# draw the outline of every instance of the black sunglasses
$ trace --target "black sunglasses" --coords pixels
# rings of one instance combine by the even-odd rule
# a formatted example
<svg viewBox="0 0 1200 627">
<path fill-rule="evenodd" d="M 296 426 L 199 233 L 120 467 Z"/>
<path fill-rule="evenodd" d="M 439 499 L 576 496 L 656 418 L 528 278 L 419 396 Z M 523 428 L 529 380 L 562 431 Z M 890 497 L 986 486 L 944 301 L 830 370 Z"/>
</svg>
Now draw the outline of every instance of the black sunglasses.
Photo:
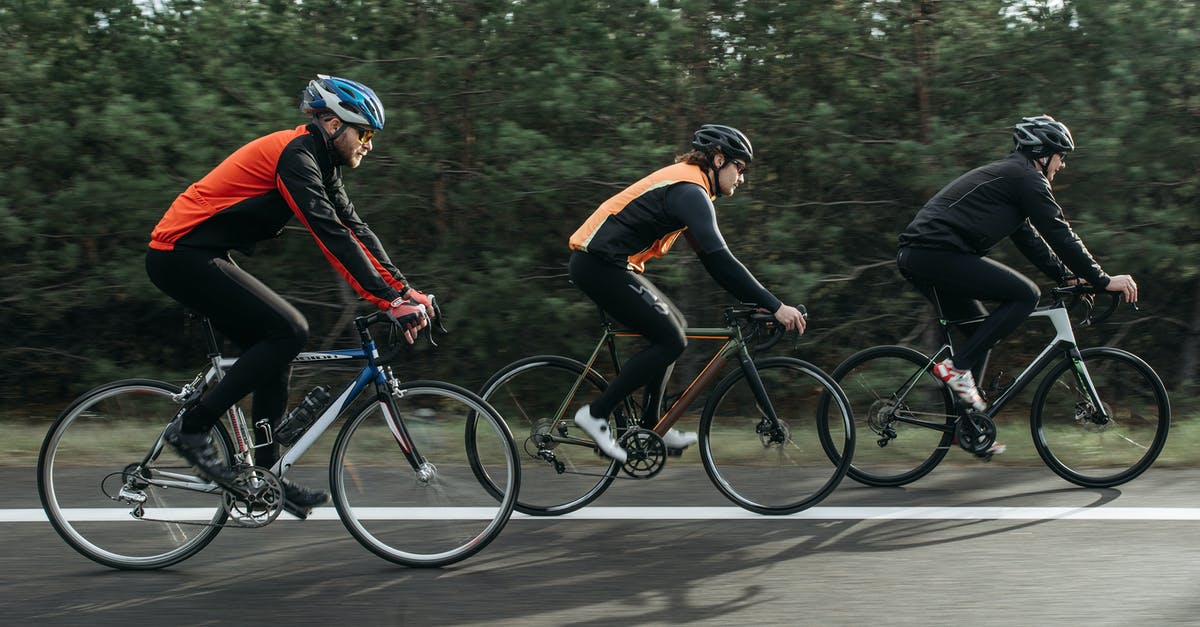
<svg viewBox="0 0 1200 627">
<path fill-rule="evenodd" d="M 741 175 L 747 170 L 748 164 L 739 160 L 735 159 L 731 159 L 729 163 L 732 163 L 736 169 L 738 174 Z"/>
</svg>

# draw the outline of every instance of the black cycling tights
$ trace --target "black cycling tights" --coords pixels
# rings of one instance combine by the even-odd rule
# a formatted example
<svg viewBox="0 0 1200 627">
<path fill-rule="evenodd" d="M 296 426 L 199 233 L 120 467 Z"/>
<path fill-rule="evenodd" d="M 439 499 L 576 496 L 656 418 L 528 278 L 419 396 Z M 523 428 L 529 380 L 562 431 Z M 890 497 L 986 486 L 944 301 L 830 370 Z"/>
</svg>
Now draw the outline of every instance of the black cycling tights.
<svg viewBox="0 0 1200 627">
<path fill-rule="evenodd" d="M 667 298 L 644 276 L 606 263 L 587 253 L 575 251 L 570 258 L 569 273 L 571 280 L 608 314 L 627 328 L 640 334 L 649 342 L 649 346 L 631 357 L 600 397 L 590 404 L 591 415 L 605 419 L 621 401 L 640 387 L 646 386 L 644 427 L 652 427 L 660 415 L 663 392 L 672 365 L 686 347 L 685 319 L 672 302 Z"/>
<path fill-rule="evenodd" d="M 1026 276 L 999 262 L 970 254 L 941 250 L 904 247 L 898 251 L 897 264 L 901 273 L 930 300 L 934 301 L 934 288 L 944 316 L 951 320 L 987 316 L 986 320 L 973 328 L 962 328 L 968 335 L 968 341 L 962 350 L 954 352 L 953 363 L 957 369 L 971 370 L 978 381 L 982 375 L 991 348 L 1018 328 L 1037 305 L 1040 294 L 1038 286 Z M 979 300 L 999 301 L 1000 305 L 990 314 Z"/>
<path fill-rule="evenodd" d="M 297 309 L 260 281 L 240 268 L 222 251 L 178 248 L 172 251 L 150 250 L 145 261 L 150 280 L 164 292 L 194 312 L 207 316 L 219 331 L 239 346 L 242 352 L 222 380 L 183 416 L 183 429 L 189 431 L 206 431 L 236 402 L 253 392 L 252 423 L 264 419 L 277 426 L 287 403 L 291 360 L 303 349 L 308 337 L 308 322 Z M 256 465 L 273 466 L 278 454 L 277 447 L 256 448 Z"/>
</svg>

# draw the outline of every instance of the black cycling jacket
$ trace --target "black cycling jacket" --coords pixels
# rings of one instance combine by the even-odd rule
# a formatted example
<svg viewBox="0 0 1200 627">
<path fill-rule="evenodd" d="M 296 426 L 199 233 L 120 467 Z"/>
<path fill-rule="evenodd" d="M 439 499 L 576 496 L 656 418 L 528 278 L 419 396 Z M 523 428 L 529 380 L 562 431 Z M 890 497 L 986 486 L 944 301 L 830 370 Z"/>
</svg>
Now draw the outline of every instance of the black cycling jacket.
<svg viewBox="0 0 1200 627">
<path fill-rule="evenodd" d="M 777 311 L 783 302 L 765 288 L 730 251 L 718 228 L 716 210 L 709 193 L 707 175 L 697 166 L 685 163 L 677 163 L 654 172 L 603 203 L 571 237 L 570 247 L 596 256 L 608 263 L 641 274 L 647 260 L 664 255 L 681 234 L 691 246 L 706 269 L 719 285 L 743 302 L 755 304 L 772 312 Z"/>
<path fill-rule="evenodd" d="M 1073 274 L 1098 287 L 1106 287 L 1110 279 L 1071 228 L 1053 195 L 1049 181 L 1029 158 L 1017 151 L 1005 158 L 970 171 L 951 182 L 926 203 L 899 237 L 899 246 L 948 250 L 984 256 L 1005 237 L 1010 237 L 1022 254 L 1051 279 L 1060 282 Z"/>
</svg>

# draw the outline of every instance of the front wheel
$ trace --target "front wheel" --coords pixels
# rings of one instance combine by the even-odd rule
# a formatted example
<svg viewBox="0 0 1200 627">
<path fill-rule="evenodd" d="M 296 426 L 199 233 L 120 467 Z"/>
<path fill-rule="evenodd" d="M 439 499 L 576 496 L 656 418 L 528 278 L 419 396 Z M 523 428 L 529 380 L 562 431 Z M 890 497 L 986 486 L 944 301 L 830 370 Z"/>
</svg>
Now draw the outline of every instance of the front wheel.
<svg viewBox="0 0 1200 627">
<path fill-rule="evenodd" d="M 1170 424 L 1170 406 L 1164 385 L 1152 368 L 1139 358 L 1124 351 L 1107 346 L 1081 350 L 1081 364 L 1065 358 L 1047 373 L 1033 400 L 1031 427 L 1035 447 L 1044 462 L 1060 477 L 1083 487 L 1112 487 L 1133 479 L 1150 467 L 1164 447 Z M 1083 371 L 1084 367 L 1094 385 L 1101 403 L 1098 407 L 1087 391 Z"/>
<path fill-rule="evenodd" d="M 498 411 L 513 431 L 521 452 L 522 480 L 517 511 L 534 516 L 555 516 L 578 510 L 598 498 L 614 481 L 619 465 L 616 461 L 599 454 L 589 436 L 573 423 L 574 412 L 582 405 L 592 401 L 608 386 L 601 375 L 578 361 L 564 357 L 547 355 L 521 359 L 501 369 L 484 384 L 480 395 Z M 621 433 L 629 423 L 624 408 L 618 408 L 610 418 L 610 426 Z M 485 485 L 494 485 L 495 481 L 486 473 L 476 472 Z"/>
<path fill-rule="evenodd" d="M 953 428 L 957 418 L 953 397 L 942 381 L 931 372 L 930 359 L 918 351 L 902 346 L 878 346 L 862 350 L 846 359 L 833 371 L 832 376 L 841 386 L 850 402 L 860 440 L 847 476 L 861 483 L 873 486 L 901 486 L 917 480 L 932 471 L 946 455 L 953 440 Z M 830 453 L 835 458 L 841 454 L 836 448 L 826 445 Z"/>
<path fill-rule="evenodd" d="M 436 567 L 451 564 L 473 555 L 497 537 L 509 519 L 515 503 L 520 479 L 520 467 L 511 434 L 495 410 L 472 392 L 451 384 L 432 381 L 413 381 L 396 386 L 392 398 L 371 403 L 342 427 L 333 448 L 330 470 L 331 487 L 337 512 L 350 533 L 367 549 L 389 561 L 413 567 Z M 477 481 L 468 462 L 466 447 L 468 419 L 474 417 L 474 453 L 497 483 L 501 497 L 495 497 Z M 425 460 L 421 468 L 414 468 L 405 452 L 411 451 Z"/>
<path fill-rule="evenodd" d="M 854 426 L 849 403 L 835 381 L 813 365 L 791 357 L 774 357 L 754 363 L 778 420 L 773 422 L 757 398 L 743 368 L 734 371 L 716 386 L 702 414 L 699 435 L 701 457 L 707 474 L 720 492 L 740 506 L 753 512 L 770 515 L 791 514 L 815 505 L 835 489 L 850 465 L 854 448 Z M 842 454 L 835 462 L 825 451 L 820 440 L 822 430 L 836 443 Z"/>
<path fill-rule="evenodd" d="M 92 390 L 73 402 L 55 421 L 46 435 L 40 452 L 37 471 L 39 496 L 48 519 L 60 537 L 84 556 L 108 567 L 139 570 L 156 569 L 180 562 L 201 550 L 216 536 L 227 517 L 217 486 L 197 477 L 190 465 L 160 441 L 164 428 L 181 407 L 171 396 L 179 392 L 179 387 L 160 381 L 138 379 L 117 381 Z M 211 432 L 217 452 L 228 462 L 233 447 L 224 429 L 218 423 Z"/>
</svg>

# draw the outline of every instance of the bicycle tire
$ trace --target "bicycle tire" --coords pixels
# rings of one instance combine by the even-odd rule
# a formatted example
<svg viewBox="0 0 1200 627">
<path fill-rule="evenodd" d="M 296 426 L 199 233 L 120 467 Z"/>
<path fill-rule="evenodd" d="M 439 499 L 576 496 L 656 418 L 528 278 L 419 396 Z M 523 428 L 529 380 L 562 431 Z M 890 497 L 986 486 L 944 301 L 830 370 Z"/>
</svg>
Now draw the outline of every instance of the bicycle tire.
<svg viewBox="0 0 1200 627">
<path fill-rule="evenodd" d="M 831 375 L 841 386 L 850 402 L 858 437 L 867 439 L 856 448 L 854 460 L 847 473 L 850 478 L 867 485 L 883 487 L 905 485 L 927 475 L 944 459 L 953 441 L 953 430 L 940 431 L 896 420 L 897 414 L 952 426 L 957 419 L 954 398 L 941 380 L 928 369 L 929 358 L 916 350 L 901 346 L 876 346 L 857 352 L 837 366 Z M 898 403 L 896 397 L 910 377 L 925 370 Z M 841 454 L 822 437 L 828 453 L 835 459 Z M 884 435 L 889 428 L 895 433 L 890 437 Z"/>
<path fill-rule="evenodd" d="M 83 556 L 108 567 L 129 570 L 148 570 L 166 567 L 192 557 L 214 539 L 227 517 L 220 492 L 202 493 L 176 487 L 170 489 L 146 480 L 140 489 L 146 496 L 144 516 L 140 521 L 132 516 L 133 504 L 109 498 L 120 490 L 127 467 L 141 463 L 152 450 L 168 421 L 179 411 L 179 404 L 171 398 L 180 388 L 167 382 L 145 379 L 128 379 L 105 384 L 80 396 L 60 414 L 48 431 L 40 451 L 37 471 L 39 496 L 48 519 L 59 536 Z M 140 471 L 141 476 L 157 480 L 192 474 L 189 464 L 166 445 L 150 465 Z M 234 448 L 222 424 L 213 428 L 214 445 L 228 461 Z"/>
<path fill-rule="evenodd" d="M 1170 404 L 1165 387 L 1156 372 L 1145 362 L 1131 353 L 1111 347 L 1097 347 L 1081 350 L 1082 360 L 1113 420 L 1104 426 L 1087 420 L 1093 408 L 1070 358 L 1063 359 L 1047 372 L 1032 401 L 1031 430 L 1036 450 L 1050 469 L 1065 480 L 1086 487 L 1099 488 L 1120 485 L 1140 475 L 1152 465 L 1164 446 L 1170 426 Z"/>
<path fill-rule="evenodd" d="M 827 374 L 811 364 L 791 357 L 773 357 L 753 362 L 777 414 L 788 430 L 783 441 L 769 441 L 761 432 L 767 421 L 742 369 L 735 370 L 718 383 L 704 408 L 700 424 L 699 438 L 701 458 L 706 472 L 717 489 L 728 498 L 747 510 L 766 515 L 783 515 L 801 511 L 818 503 L 834 490 L 846 473 L 852 461 L 854 446 L 854 423 L 849 404 L 838 384 Z M 841 442 L 842 455 L 835 461 L 828 455 L 819 441 L 818 422 L 827 421 L 826 432 Z"/>
<path fill-rule="evenodd" d="M 382 401 L 372 402 L 341 428 L 331 453 L 330 482 L 337 514 L 353 537 L 371 552 L 394 563 L 415 567 L 439 567 L 458 562 L 480 551 L 499 535 L 513 512 L 520 483 L 520 464 L 511 434 L 497 412 L 472 392 L 446 382 L 417 380 L 397 385 L 392 397 L 415 448 L 431 464 L 429 477 L 421 477 L 408 461 L 401 449 L 406 446 L 393 432 Z M 487 467 L 490 476 L 501 478 L 503 492 L 498 499 L 480 485 L 471 471 L 464 448 L 467 417 L 474 416 L 476 457 Z"/>
<path fill-rule="evenodd" d="M 567 435 L 584 438 L 591 437 L 572 425 L 574 412 L 583 404 L 597 397 L 607 386 L 607 382 L 596 370 L 589 370 L 584 378 L 585 365 L 568 357 L 544 355 L 521 359 L 500 369 L 484 384 L 480 395 L 499 412 L 520 439 L 519 445 L 522 464 L 522 483 L 516 509 L 530 516 L 555 516 L 578 510 L 598 498 L 614 482 L 619 466 L 618 462 L 597 453 L 593 447 L 566 443 L 546 446 L 557 461 L 563 464 L 564 472 L 559 473 L 554 464 L 539 456 L 539 441 L 545 433 L 558 431 L 559 425 L 549 424 L 576 382 L 583 380 L 583 388 L 575 391 L 575 401 L 569 400 L 563 422 Z M 614 411 L 609 423 L 621 434 L 630 422 L 623 411 Z M 479 480 L 494 493 L 498 493 L 494 481 L 479 469 L 472 453 L 472 466 Z M 468 452 L 474 449 L 468 439 Z"/>
</svg>

